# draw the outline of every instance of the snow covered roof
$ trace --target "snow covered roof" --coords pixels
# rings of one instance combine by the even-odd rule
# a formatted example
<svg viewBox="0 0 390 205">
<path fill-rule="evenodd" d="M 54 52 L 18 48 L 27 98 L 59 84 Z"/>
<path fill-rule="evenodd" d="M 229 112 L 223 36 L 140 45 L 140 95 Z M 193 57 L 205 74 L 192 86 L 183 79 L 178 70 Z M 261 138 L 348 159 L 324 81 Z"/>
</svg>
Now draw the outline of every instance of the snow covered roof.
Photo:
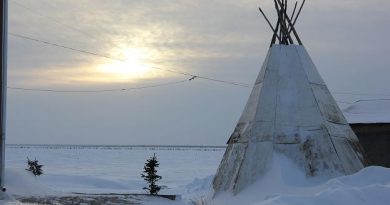
<svg viewBox="0 0 390 205">
<path fill-rule="evenodd" d="M 360 100 L 343 110 L 344 115 L 349 123 L 351 124 L 356 123 L 390 123 L 390 99 L 382 99 L 380 100 Z"/>
</svg>

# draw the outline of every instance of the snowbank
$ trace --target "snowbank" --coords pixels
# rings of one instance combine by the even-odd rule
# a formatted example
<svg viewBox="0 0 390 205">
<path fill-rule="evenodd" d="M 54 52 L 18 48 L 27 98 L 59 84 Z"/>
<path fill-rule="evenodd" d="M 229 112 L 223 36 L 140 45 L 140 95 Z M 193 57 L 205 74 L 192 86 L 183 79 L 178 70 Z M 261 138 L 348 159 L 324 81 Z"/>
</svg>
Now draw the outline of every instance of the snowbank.
<svg viewBox="0 0 390 205">
<path fill-rule="evenodd" d="M 7 169 L 6 167 L 5 172 L 5 186 L 7 189 L 7 193 L 12 195 L 23 196 L 36 196 L 55 195 L 59 195 L 60 193 L 52 190 L 43 185 L 39 182 L 39 177 L 35 177 L 29 172 L 25 170 L 21 169 Z"/>
<path fill-rule="evenodd" d="M 373 205 L 371 204 L 380 205 L 386 205 L 390 204 L 390 169 L 379 167 L 369 167 L 356 174 L 331 180 L 325 184 L 320 191 L 311 195 L 284 195 L 276 196 L 264 201 L 253 203 L 253 205 L 325 205 L 334 204 Z"/>
<path fill-rule="evenodd" d="M 185 187 L 185 191 L 182 194 L 182 200 L 188 204 L 201 204 L 205 201 L 207 201 L 207 199 L 212 197 L 213 190 L 212 187 L 212 183 L 214 176 L 215 175 L 211 175 L 202 179 L 196 178 L 189 184 Z"/>
<path fill-rule="evenodd" d="M 0 205 L 19 205 L 20 203 L 13 198 L 13 197 L 8 194 L 4 192 L 0 192 Z"/>
<path fill-rule="evenodd" d="M 179 200 L 175 200 L 175 201 L 159 197 L 151 197 L 145 196 L 140 198 L 140 203 L 143 205 L 188 205 L 183 202 L 184 201 Z"/>
<path fill-rule="evenodd" d="M 269 175 L 259 180 L 251 186 L 245 189 L 236 196 L 226 193 L 219 194 L 207 204 L 212 205 L 231 205 L 235 204 L 246 205 L 339 205 L 369 205 L 373 204 L 378 205 L 390 205 L 390 169 L 382 167 L 368 167 L 353 175 L 340 177 L 321 183 L 319 179 L 312 180 L 300 178 L 299 173 L 297 176 L 297 170 L 291 169 L 292 173 L 291 178 L 299 180 L 285 181 L 282 177 L 278 179 L 272 176 L 276 176 L 280 170 L 272 170 Z M 295 183 L 300 180 L 302 183 Z"/>
</svg>

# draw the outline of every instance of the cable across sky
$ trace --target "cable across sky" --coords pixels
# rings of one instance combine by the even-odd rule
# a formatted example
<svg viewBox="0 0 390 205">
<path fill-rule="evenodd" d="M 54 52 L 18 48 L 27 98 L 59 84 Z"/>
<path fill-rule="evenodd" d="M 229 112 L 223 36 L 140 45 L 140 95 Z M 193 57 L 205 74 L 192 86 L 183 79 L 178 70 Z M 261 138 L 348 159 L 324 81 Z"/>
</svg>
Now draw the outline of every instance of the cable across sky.
<svg viewBox="0 0 390 205">
<path fill-rule="evenodd" d="M 87 90 L 67 90 L 47 89 L 31 88 L 19 87 L 15 87 L 9 86 L 6 88 L 12 90 L 31 91 L 43 92 L 62 93 L 95 93 L 114 92 L 120 92 L 127 91 L 144 89 L 151 88 L 161 87 L 189 82 L 191 80 L 189 79 L 187 80 L 183 80 L 175 81 L 164 83 L 150 85 L 134 87 L 123 88 L 113 89 L 107 89 Z"/>
<path fill-rule="evenodd" d="M 117 61 L 124 62 L 124 60 L 106 55 L 86 50 L 74 48 L 69 46 L 67 46 L 60 44 L 54 43 L 47 41 L 38 39 L 15 33 L 9 32 L 8 33 L 9 35 L 15 37 L 31 41 L 37 42 L 43 44 L 73 51 L 86 54 L 104 58 Z M 169 69 L 153 66 L 150 67 L 150 68 L 167 72 L 169 72 L 186 76 L 193 78 L 193 77 L 210 81 L 238 86 L 243 87 L 251 88 L 253 87 L 248 84 L 238 82 L 223 80 L 205 76 L 195 74 L 186 72 L 183 72 L 175 70 Z"/>
<path fill-rule="evenodd" d="M 90 90 L 67 90 L 45 89 L 34 88 L 18 87 L 7 87 L 8 89 L 17 90 L 30 91 L 47 92 L 70 93 L 87 93 L 110 92 L 127 91 L 139 89 L 153 88 L 158 87 L 165 86 L 187 82 L 191 81 L 195 79 L 201 79 L 215 82 L 220 83 L 249 88 L 254 88 L 248 84 L 237 82 L 218 79 L 180 71 L 152 66 L 151 68 L 163 71 L 182 75 L 190 77 L 190 79 L 175 81 L 166 83 L 158 84 L 147 86 L 134 87 L 128 88 L 112 89 Z M 14 33 L 9 32 L 8 35 L 15 37 L 40 43 L 73 51 L 86 54 L 109 59 L 122 62 L 125 60 L 101 54 L 87 50 L 79 49 L 51 42 L 38 39 Z M 378 94 L 358 93 L 342 92 L 338 91 L 333 94 L 342 95 L 370 96 L 390 96 L 386 94 Z M 341 103 L 346 103 L 345 101 Z"/>
<path fill-rule="evenodd" d="M 29 91 L 52 92 L 110 92 L 125 91 L 137 89 L 151 88 L 155 87 L 164 86 L 168 85 L 181 83 L 196 79 L 196 78 L 205 80 L 237 86 L 250 88 L 254 87 L 249 84 L 238 82 L 223 80 L 215 78 L 180 71 L 176 70 L 152 66 L 151 68 L 167 72 L 173 73 L 190 77 L 190 80 L 182 80 L 148 86 L 135 87 L 131 88 L 115 89 L 91 90 L 66 90 L 46 89 L 42 89 L 22 87 L 8 87 L 8 89 Z M 15 33 L 9 33 L 11 36 L 44 44 L 86 54 L 109 59 L 122 62 L 125 60 L 102 54 L 82 49 L 75 48 L 31 37 Z M 12 0 L 11 2 L 17 6 L 57 24 L 86 36 L 89 38 L 94 38 L 91 34 L 87 33 L 72 25 L 65 23 L 43 13 L 38 10 L 31 8 L 16 1 Z M 336 95 L 375 96 L 390 96 L 389 94 L 376 94 L 362 93 L 340 92 L 331 92 Z M 342 103 L 350 104 L 352 102 L 338 101 Z"/>
<path fill-rule="evenodd" d="M 176 81 L 165 83 L 158 84 L 147 86 L 134 87 L 128 88 L 111 89 L 91 90 L 67 90 L 45 89 L 36 88 L 18 87 L 6 87 L 9 89 L 16 90 L 31 91 L 46 92 L 69 93 L 89 93 L 110 92 L 127 91 L 139 89 L 153 88 L 171 85 L 178 84 L 191 81 L 197 78 L 210 81 L 237 86 L 249 88 L 254 88 L 248 84 L 237 82 L 218 79 L 185 72 L 153 66 L 151 68 L 163 71 L 182 75 L 190 77 L 190 79 Z M 124 60 L 106 55 L 101 54 L 87 50 L 79 49 L 51 42 L 38 39 L 14 33 L 9 32 L 8 35 L 15 37 L 40 43 L 73 51 L 86 54 L 109 59 L 117 61 L 124 62 Z M 342 95 L 370 96 L 390 96 L 386 94 L 376 94 L 360 93 L 340 92 L 338 91 L 333 94 Z M 339 102 L 344 103 L 353 104 L 349 102 Z"/>
<path fill-rule="evenodd" d="M 98 54 L 98 53 L 85 50 L 62 45 L 34 38 L 19 34 L 9 32 L 9 35 L 20 38 L 41 43 L 48 45 L 54 46 L 90 55 L 92 55 L 109 59 L 123 62 L 124 60 L 113 57 L 106 55 Z M 163 68 L 152 66 L 151 68 L 164 71 L 182 75 L 188 76 L 192 78 L 192 80 L 196 78 L 227 84 L 244 87 L 253 88 L 248 84 L 237 82 L 229 81 L 203 76 L 198 75 L 174 70 Z M 11 1 L 16 5 L 35 14 L 60 25 L 89 37 L 89 38 L 93 37 L 88 33 L 84 32 L 77 28 L 68 24 L 66 24 L 51 17 L 43 14 L 33 9 L 19 3 L 15 1 Z M 25 90 L 31 90 L 29 87 Z M 46 89 L 44 89 L 37 89 L 42 91 Z"/>
</svg>

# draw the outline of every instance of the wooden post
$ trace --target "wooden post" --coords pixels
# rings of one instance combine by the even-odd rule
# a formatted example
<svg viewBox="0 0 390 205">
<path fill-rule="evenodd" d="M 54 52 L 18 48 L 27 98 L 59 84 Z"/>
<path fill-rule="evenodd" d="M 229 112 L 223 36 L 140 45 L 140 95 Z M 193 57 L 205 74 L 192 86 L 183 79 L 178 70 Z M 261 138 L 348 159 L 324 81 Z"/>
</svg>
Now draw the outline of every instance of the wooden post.
<svg viewBox="0 0 390 205">
<path fill-rule="evenodd" d="M 283 44 L 288 45 L 288 41 L 289 42 L 293 43 L 293 41 L 290 35 L 285 35 L 288 33 L 286 23 L 285 21 L 288 20 L 288 17 L 283 4 L 278 1 L 280 0 L 274 0 L 275 6 L 275 10 L 276 8 L 278 15 L 279 20 L 280 18 L 280 36 L 282 40 L 281 44 Z M 279 2 L 280 4 L 278 5 Z M 280 9 L 279 7 L 280 5 Z"/>
<path fill-rule="evenodd" d="M 291 19 L 294 19 L 294 17 L 296 10 L 298 1 L 297 3 L 296 1 L 294 7 L 291 17 Z M 290 32 L 290 24 L 288 27 L 288 31 Z"/>
<path fill-rule="evenodd" d="M 0 9 L 1 13 L 0 17 L 1 29 L 1 63 L 0 79 L 1 83 L 0 96 L 0 144 L 1 142 L 0 149 L 0 187 L 2 191 L 5 191 L 4 184 L 4 179 L 5 173 L 4 175 L 5 157 L 5 145 L 6 131 L 5 133 L 6 127 L 6 101 L 7 79 L 7 38 L 8 40 L 7 33 L 7 14 L 8 16 L 7 8 L 8 10 L 7 0 L 2 0 Z"/>
<path fill-rule="evenodd" d="M 281 40 L 279 36 L 277 34 L 279 24 L 278 22 L 275 30 L 274 28 L 268 19 L 265 14 L 259 6 L 259 11 L 260 11 L 267 22 L 274 33 L 274 34 L 273 38 L 277 37 L 279 40 L 279 41 Z M 279 23 L 279 18 L 278 21 Z"/>
<path fill-rule="evenodd" d="M 280 21 L 279 17 L 278 19 L 275 30 L 274 31 L 273 37 L 272 38 L 270 48 L 274 43 L 275 45 L 276 37 L 280 40 L 279 41 L 280 44 L 281 40 L 278 36 L 277 33 L 279 29 Z"/>
<path fill-rule="evenodd" d="M 290 25 L 294 35 L 300 46 L 301 44 L 302 46 L 302 43 L 294 27 L 294 26 L 291 21 L 287 15 L 286 11 L 284 10 L 280 10 L 286 15 L 285 17 L 289 25 Z M 283 5 L 280 0 L 274 0 L 277 1 L 278 4 L 282 7 Z M 284 26 L 286 27 L 285 24 Z M 305 0 L 304 1 L 305 3 Z M 298 15 L 297 16 L 298 18 Z"/>
<path fill-rule="evenodd" d="M 299 45 L 303 45 L 295 29 L 295 24 L 304 5 L 306 0 L 303 1 L 299 9 L 297 11 L 298 2 L 296 1 L 293 8 L 292 14 L 290 17 L 287 12 L 288 4 L 288 0 L 273 0 L 277 15 L 278 19 L 275 28 L 271 23 L 261 8 L 259 6 L 259 9 L 265 19 L 273 32 L 273 36 L 271 42 L 271 46 L 276 43 L 276 39 L 278 39 L 280 44 L 286 45 L 293 44 L 295 40 L 298 42 Z M 291 31 L 295 35 L 293 36 L 291 35 Z M 295 37 L 294 41 L 293 37 Z"/>
<path fill-rule="evenodd" d="M 296 19 L 293 18 L 294 16 L 291 17 L 291 19 L 294 19 L 292 25 L 295 26 L 295 24 L 299 16 L 304 5 L 306 0 L 303 0 L 303 1 L 295 18 Z M 292 29 L 291 27 L 288 33 L 290 34 L 292 30 Z"/>
</svg>

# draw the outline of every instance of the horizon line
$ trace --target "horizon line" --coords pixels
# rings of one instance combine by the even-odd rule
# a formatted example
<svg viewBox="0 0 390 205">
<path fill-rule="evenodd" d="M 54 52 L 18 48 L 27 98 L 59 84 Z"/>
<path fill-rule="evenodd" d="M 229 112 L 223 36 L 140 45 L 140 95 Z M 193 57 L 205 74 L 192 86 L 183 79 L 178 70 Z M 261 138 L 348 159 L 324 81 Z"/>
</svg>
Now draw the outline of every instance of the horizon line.
<svg viewBox="0 0 390 205">
<path fill-rule="evenodd" d="M 218 148 L 225 148 L 228 146 L 226 145 L 180 145 L 150 145 L 144 144 L 130 145 L 132 144 L 126 145 L 116 145 L 110 144 L 112 145 L 94 144 L 28 144 L 10 143 L 6 143 L 6 146 L 60 146 L 64 147 L 68 146 L 93 147 L 186 147 L 190 148 L 197 147 Z"/>
</svg>

